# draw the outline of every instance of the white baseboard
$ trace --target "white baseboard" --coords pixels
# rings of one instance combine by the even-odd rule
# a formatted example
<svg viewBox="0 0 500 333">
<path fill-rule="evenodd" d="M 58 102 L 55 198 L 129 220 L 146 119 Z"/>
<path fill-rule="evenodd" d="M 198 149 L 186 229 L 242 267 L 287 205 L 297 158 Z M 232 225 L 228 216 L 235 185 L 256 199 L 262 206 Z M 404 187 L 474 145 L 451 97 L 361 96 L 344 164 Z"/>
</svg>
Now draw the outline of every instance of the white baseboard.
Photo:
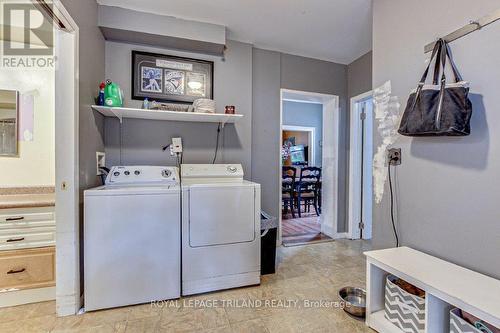
<svg viewBox="0 0 500 333">
<path fill-rule="evenodd" d="M 325 224 L 327 223 L 322 223 L 321 226 L 321 232 L 326 235 L 334 239 L 335 239 L 335 235 L 336 233 L 332 226 Z"/>
<path fill-rule="evenodd" d="M 20 305 L 41 302 L 55 300 L 56 295 L 56 291 L 55 287 L 47 287 L 45 288 L 41 288 L 20 290 L 16 290 L 10 291 L 0 292 L 0 308 Z"/>
<path fill-rule="evenodd" d="M 343 233 L 337 233 L 331 238 L 338 239 L 349 239 L 349 233 L 345 232 L 341 232 Z"/>
<path fill-rule="evenodd" d="M 56 310 L 58 316 L 63 316 L 74 315 L 78 312 L 82 305 L 80 296 L 70 295 L 57 295 Z"/>
</svg>

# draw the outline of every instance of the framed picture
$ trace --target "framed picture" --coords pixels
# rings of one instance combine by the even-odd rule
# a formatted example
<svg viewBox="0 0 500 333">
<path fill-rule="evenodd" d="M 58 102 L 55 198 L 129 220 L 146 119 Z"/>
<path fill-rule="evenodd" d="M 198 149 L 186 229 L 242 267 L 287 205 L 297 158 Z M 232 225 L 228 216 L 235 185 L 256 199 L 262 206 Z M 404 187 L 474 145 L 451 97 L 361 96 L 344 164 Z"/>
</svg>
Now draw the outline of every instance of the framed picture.
<svg viewBox="0 0 500 333">
<path fill-rule="evenodd" d="M 213 99 L 213 62 L 188 58 L 158 54 L 136 51 L 132 51 L 132 99 L 142 100 L 145 98 L 158 101 L 169 102 L 190 103 L 199 98 L 204 98 Z"/>
</svg>

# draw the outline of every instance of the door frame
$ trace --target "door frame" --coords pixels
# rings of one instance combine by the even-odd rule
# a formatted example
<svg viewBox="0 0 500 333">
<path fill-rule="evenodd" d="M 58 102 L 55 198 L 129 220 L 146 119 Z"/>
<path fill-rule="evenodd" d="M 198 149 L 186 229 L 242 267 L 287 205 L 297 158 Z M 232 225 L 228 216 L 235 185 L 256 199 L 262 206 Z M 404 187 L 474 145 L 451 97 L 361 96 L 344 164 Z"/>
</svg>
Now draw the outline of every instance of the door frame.
<svg viewBox="0 0 500 333">
<path fill-rule="evenodd" d="M 280 89 L 280 106 L 279 151 L 281 152 L 282 143 L 283 117 L 283 102 L 288 101 L 319 104 L 323 105 L 323 126 L 322 147 L 323 151 L 322 158 L 322 212 L 320 220 L 321 224 L 321 232 L 335 239 L 343 237 L 338 234 L 338 224 L 339 202 L 339 162 L 338 158 L 340 134 L 339 127 L 339 96 L 335 95 L 310 92 L 287 89 Z M 278 200 L 278 219 L 279 224 L 278 233 L 278 245 L 282 245 L 282 195 L 281 188 L 282 168 L 281 153 L 276 157 L 279 159 Z"/>
<path fill-rule="evenodd" d="M 80 310 L 82 303 L 80 292 L 79 227 L 79 89 L 79 30 L 78 26 L 60 0 L 53 0 L 54 15 L 67 27 L 64 31 L 60 30 L 55 31 L 56 43 L 57 65 L 55 73 L 55 142 L 64 142 L 64 144 L 57 144 L 55 152 L 56 158 L 55 186 L 56 196 L 56 311 L 58 316 L 74 315 Z"/>
<path fill-rule="evenodd" d="M 358 107 L 359 103 L 367 100 L 373 97 L 373 91 L 368 91 L 368 92 L 355 96 L 350 99 L 350 143 L 349 166 L 349 194 L 348 198 L 349 202 L 348 213 L 348 229 L 347 234 L 350 239 L 359 239 L 356 233 L 360 219 L 361 203 L 359 199 L 361 196 L 361 166 L 362 161 L 361 154 L 363 150 L 362 143 L 362 132 L 361 134 L 362 122 L 360 116 L 361 111 Z M 373 222 L 371 217 L 369 223 Z"/>
<path fill-rule="evenodd" d="M 313 164 L 315 165 L 316 152 L 315 151 L 316 134 L 315 133 L 316 129 L 313 127 L 299 126 L 287 125 L 283 125 L 282 127 L 282 131 L 290 131 L 307 132 L 308 134 L 308 140 L 310 144 L 308 151 L 308 160 L 311 162 L 309 163 L 314 162 Z"/>
</svg>

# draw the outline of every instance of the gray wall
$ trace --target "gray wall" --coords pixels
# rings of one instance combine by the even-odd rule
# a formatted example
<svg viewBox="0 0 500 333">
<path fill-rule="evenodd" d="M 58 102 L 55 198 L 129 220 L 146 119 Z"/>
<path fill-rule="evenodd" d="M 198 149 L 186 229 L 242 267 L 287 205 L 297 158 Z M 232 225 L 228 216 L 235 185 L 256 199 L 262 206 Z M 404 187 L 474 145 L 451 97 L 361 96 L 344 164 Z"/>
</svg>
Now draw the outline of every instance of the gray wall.
<svg viewBox="0 0 500 333">
<path fill-rule="evenodd" d="M 261 184 L 261 205 L 263 210 L 276 217 L 279 216 L 278 206 L 279 194 L 278 190 L 280 182 L 279 175 L 280 162 L 279 158 L 281 150 L 279 142 L 280 140 L 280 89 L 281 83 L 280 70 L 281 58 L 280 53 L 271 51 L 253 48 L 253 100 L 252 135 L 252 180 Z"/>
<path fill-rule="evenodd" d="M 471 99 L 473 104 L 472 133 L 469 137 L 455 138 L 412 138 L 400 137 L 395 145 L 402 147 L 402 164 L 396 170 L 397 217 L 403 246 L 407 245 L 500 279 L 500 266 L 497 261 L 500 250 L 500 224 L 498 218 L 500 194 L 500 153 L 500 133 L 498 124 L 500 119 L 499 87 L 500 67 L 498 62 L 500 50 L 498 39 L 500 32 L 500 24 L 496 23 L 456 41 L 451 44 L 455 60 L 465 79 L 471 81 Z M 374 87 L 388 80 L 392 81 L 392 93 L 400 98 L 403 107 L 410 90 L 414 88 L 424 69 L 426 56 L 422 53 L 424 45 L 475 19 L 490 13 L 498 8 L 498 0 L 475 1 L 473 6 L 469 0 L 432 0 L 410 1 L 376 0 L 374 4 Z M 374 206 L 374 244 L 377 248 L 395 246 L 390 224 L 387 187 L 382 204 Z"/>
<path fill-rule="evenodd" d="M 119 83 L 124 92 L 125 100 L 125 106 L 134 107 L 140 107 L 143 102 L 131 99 L 131 51 L 135 50 L 174 55 L 209 60 L 214 62 L 214 93 L 217 106 L 217 111 L 223 113 L 224 105 L 235 105 L 237 113 L 245 115 L 243 119 L 235 125 L 229 124 L 225 126 L 223 134 L 217 162 L 222 163 L 243 163 L 246 178 L 251 179 L 252 89 L 252 45 L 229 40 L 228 47 L 224 61 L 219 57 L 210 56 L 130 44 L 112 42 L 106 41 L 106 78 L 110 79 Z M 120 155 L 120 124 L 118 119 L 107 118 L 105 122 L 106 160 L 107 165 L 130 164 L 175 165 L 175 160 L 167 152 L 163 152 L 161 148 L 171 142 L 171 138 L 179 136 L 183 139 L 184 155 L 184 163 L 211 163 L 213 158 L 215 149 L 217 124 L 211 123 L 197 123 L 169 122 L 133 119 L 124 119 L 121 128 L 121 138 L 122 142 Z"/>
<path fill-rule="evenodd" d="M 224 130 L 223 147 L 220 152 L 218 163 L 243 163 L 246 177 L 262 184 L 262 208 L 276 217 L 278 214 L 279 156 L 280 88 L 284 88 L 340 95 L 341 121 L 345 121 L 347 85 L 347 66 L 333 63 L 252 48 L 251 44 L 229 41 L 224 62 L 217 57 L 108 41 L 106 45 L 106 77 L 119 83 L 124 91 L 126 106 L 137 107 L 141 106 L 141 101 L 131 100 L 130 74 L 131 64 L 131 50 L 138 50 L 198 58 L 215 61 L 215 99 L 220 113 L 225 105 L 235 105 L 238 113 L 246 115 L 237 125 L 227 125 Z M 176 161 L 160 149 L 177 136 L 182 136 L 185 152 L 184 163 L 210 163 L 214 153 L 217 124 L 208 124 L 163 122 L 143 120 L 125 119 L 121 125 L 117 119 L 107 118 L 105 122 L 105 136 L 107 165 L 144 163 L 149 164 L 174 165 Z M 341 228 L 345 225 L 345 197 L 338 211 Z M 341 142 L 342 146 L 340 160 L 347 163 L 344 132 Z M 345 185 L 345 177 L 341 177 L 340 189 Z M 346 166 L 340 169 L 342 176 L 346 171 Z"/>
<path fill-rule="evenodd" d="M 315 159 L 311 165 L 320 167 L 322 164 L 322 147 L 321 147 L 323 128 L 323 109 L 321 104 L 286 101 L 283 104 L 282 118 L 283 125 L 313 127 L 315 130 L 315 140 L 313 144 L 315 151 Z"/>
<path fill-rule="evenodd" d="M 152 45 L 158 47 L 223 56 L 226 42 L 226 26 L 187 20 L 169 16 L 144 12 L 112 6 L 108 6 L 100 5 L 98 10 L 99 14 L 98 22 L 102 32 L 106 39 L 120 42 Z"/>
<path fill-rule="evenodd" d="M 356 96 L 369 91 L 372 90 L 372 52 L 370 51 L 364 55 L 354 61 L 348 65 L 348 95 L 349 99 Z"/>
<path fill-rule="evenodd" d="M 104 121 L 102 116 L 94 112 L 90 107 L 94 102 L 94 98 L 98 92 L 99 83 L 104 80 L 104 56 L 105 50 L 104 43 L 104 39 L 97 25 L 97 3 L 93 0 L 84 1 L 78 0 L 62 0 L 63 4 L 77 24 L 79 28 L 79 101 L 80 105 L 79 116 L 79 157 L 80 191 L 99 185 L 99 179 L 96 175 L 96 151 L 104 151 Z"/>
<path fill-rule="evenodd" d="M 338 186 L 339 200 L 339 206 L 337 210 L 338 216 L 338 232 L 342 232 L 347 231 L 347 207 L 348 203 L 346 194 L 348 189 L 348 145 L 349 139 L 348 135 L 347 80 L 347 66 L 339 64 L 307 58 L 285 54 L 282 54 L 281 61 L 281 87 L 287 89 L 320 93 L 331 94 L 339 96 L 339 106 L 340 110 L 339 121 L 340 125 L 339 142 L 339 182 Z"/>
<path fill-rule="evenodd" d="M 262 204 L 263 208 L 273 215 L 278 216 L 279 181 L 280 127 L 280 88 L 337 95 L 340 99 L 340 122 L 341 126 L 339 160 L 345 162 L 340 165 L 339 172 L 340 207 L 338 207 L 339 231 L 345 231 L 346 225 L 346 205 L 347 151 L 346 121 L 347 91 L 347 66 L 339 64 L 259 49 L 253 49 L 253 85 L 254 89 L 253 96 L 254 103 L 253 110 L 254 121 L 252 131 L 252 167 L 253 179 L 262 184 L 263 197 Z"/>
</svg>

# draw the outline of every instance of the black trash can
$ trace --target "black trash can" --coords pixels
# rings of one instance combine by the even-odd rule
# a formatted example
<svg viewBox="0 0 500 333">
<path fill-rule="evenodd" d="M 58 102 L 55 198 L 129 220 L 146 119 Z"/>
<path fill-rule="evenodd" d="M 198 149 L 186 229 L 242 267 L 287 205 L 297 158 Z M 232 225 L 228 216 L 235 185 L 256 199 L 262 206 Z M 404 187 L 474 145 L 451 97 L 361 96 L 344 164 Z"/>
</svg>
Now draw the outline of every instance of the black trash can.
<svg viewBox="0 0 500 333">
<path fill-rule="evenodd" d="M 277 219 L 262 211 L 261 212 L 261 275 L 274 274 L 276 269 L 276 250 L 277 234 L 278 224 Z"/>
</svg>

